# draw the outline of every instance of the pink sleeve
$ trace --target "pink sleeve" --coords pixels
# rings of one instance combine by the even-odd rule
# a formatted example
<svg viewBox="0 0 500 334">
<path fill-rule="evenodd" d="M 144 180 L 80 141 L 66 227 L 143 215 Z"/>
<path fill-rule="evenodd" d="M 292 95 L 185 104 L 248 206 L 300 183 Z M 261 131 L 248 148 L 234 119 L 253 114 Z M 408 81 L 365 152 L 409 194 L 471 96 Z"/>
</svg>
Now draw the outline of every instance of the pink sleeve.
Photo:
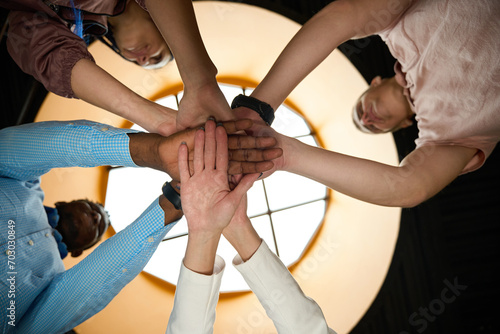
<svg viewBox="0 0 500 334">
<path fill-rule="evenodd" d="M 23 71 L 33 76 L 44 85 L 46 89 L 60 96 L 71 98 L 76 97 L 71 87 L 71 74 L 73 66 L 81 59 L 85 58 L 94 61 L 84 41 L 73 33 L 61 22 L 42 13 L 12 11 L 9 15 L 9 30 L 7 42 L 8 51 L 14 60 Z"/>
<path fill-rule="evenodd" d="M 477 136 L 469 138 L 454 140 L 438 140 L 434 141 L 428 140 L 423 140 L 420 138 L 416 139 L 417 148 L 429 145 L 454 145 L 472 148 L 477 150 L 476 154 L 474 155 L 462 171 L 460 175 L 475 171 L 481 167 L 492 152 L 496 146 L 496 142 L 489 138 Z"/>
</svg>

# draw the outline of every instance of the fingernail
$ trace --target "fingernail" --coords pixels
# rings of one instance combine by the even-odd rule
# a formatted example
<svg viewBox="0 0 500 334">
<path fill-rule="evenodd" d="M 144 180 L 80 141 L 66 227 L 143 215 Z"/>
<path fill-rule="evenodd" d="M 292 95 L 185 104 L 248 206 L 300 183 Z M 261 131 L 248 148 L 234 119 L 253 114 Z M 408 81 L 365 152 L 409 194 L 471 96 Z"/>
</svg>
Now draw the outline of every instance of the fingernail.
<svg viewBox="0 0 500 334">
<path fill-rule="evenodd" d="M 202 125 L 199 129 L 205 131 L 205 129 Z"/>
<path fill-rule="evenodd" d="M 217 122 L 216 126 L 218 127 L 219 126 L 223 126 L 222 122 Z"/>
<path fill-rule="evenodd" d="M 212 116 L 211 116 L 207 118 L 209 119 L 208 120 L 216 121 L 214 120 L 216 119 Z"/>
<path fill-rule="evenodd" d="M 258 178 L 259 179 L 263 176 L 263 172 L 261 172 Z"/>
</svg>

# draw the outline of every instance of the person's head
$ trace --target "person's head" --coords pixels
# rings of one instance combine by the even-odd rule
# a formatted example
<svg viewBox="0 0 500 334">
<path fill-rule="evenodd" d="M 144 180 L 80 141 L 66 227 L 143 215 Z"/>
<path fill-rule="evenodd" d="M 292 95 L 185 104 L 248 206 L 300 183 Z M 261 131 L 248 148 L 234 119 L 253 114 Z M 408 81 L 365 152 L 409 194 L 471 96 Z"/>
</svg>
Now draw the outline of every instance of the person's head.
<svg viewBox="0 0 500 334">
<path fill-rule="evenodd" d="M 59 202 L 55 204 L 59 215 L 59 221 L 56 228 L 62 237 L 62 241 L 66 244 L 69 253 L 70 251 L 72 256 L 76 257 L 82 254 L 83 250 L 87 249 L 93 246 L 99 241 L 109 225 L 109 218 L 107 213 L 101 205 L 87 200 L 77 200 L 70 202 Z"/>
<path fill-rule="evenodd" d="M 113 41 L 122 57 L 139 65 L 145 68 L 153 69 L 162 67 L 173 59 L 172 53 L 152 19 L 147 11 L 143 9 L 134 1 L 128 1 L 125 9 L 123 13 L 115 17 L 108 18 L 108 24 L 112 34 Z"/>
<path fill-rule="evenodd" d="M 353 109 L 352 119 L 358 129 L 364 132 L 371 133 L 380 133 L 393 132 L 412 125 L 412 119 L 414 114 L 407 99 L 403 93 L 403 88 L 397 82 L 394 77 L 386 79 L 377 76 L 372 81 L 369 88 L 359 97 Z"/>
</svg>

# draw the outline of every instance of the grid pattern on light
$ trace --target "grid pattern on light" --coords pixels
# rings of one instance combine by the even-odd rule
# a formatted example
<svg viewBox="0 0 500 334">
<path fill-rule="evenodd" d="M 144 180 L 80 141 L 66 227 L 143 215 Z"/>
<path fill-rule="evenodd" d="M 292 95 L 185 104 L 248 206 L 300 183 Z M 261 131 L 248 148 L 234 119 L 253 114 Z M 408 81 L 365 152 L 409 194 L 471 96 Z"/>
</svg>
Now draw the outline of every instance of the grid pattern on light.
<svg viewBox="0 0 500 334">
<path fill-rule="evenodd" d="M 316 233 L 323 220 L 328 199 L 326 187 L 316 182 L 300 176 L 284 172 L 275 172 L 272 176 L 256 182 L 248 193 L 248 214 L 254 227 L 261 237 L 286 265 L 290 266 L 298 261 Z M 117 233 L 133 221 L 161 192 L 161 185 L 170 178 L 166 173 L 144 168 L 113 167 L 109 174 L 106 198 L 106 208 L 110 214 L 112 225 Z M 187 243 L 187 221 L 183 218 L 168 234 L 144 269 L 144 271 L 175 285 Z M 302 141 L 313 146 L 318 146 L 316 139 L 305 119 L 296 112 L 282 104 L 277 110 L 273 128 L 279 132 Z M 236 252 L 222 236 L 217 253 L 225 259 L 226 266 L 221 286 L 221 292 L 245 291 L 249 289 L 246 283 L 231 263 Z M 220 84 L 221 89 L 229 103 L 236 96 L 241 94 L 250 95 L 251 89 L 225 84 Z M 182 92 L 159 99 L 155 102 L 173 109 L 178 109 L 178 102 L 182 97 Z M 134 124 L 133 128 L 142 129 Z"/>
</svg>

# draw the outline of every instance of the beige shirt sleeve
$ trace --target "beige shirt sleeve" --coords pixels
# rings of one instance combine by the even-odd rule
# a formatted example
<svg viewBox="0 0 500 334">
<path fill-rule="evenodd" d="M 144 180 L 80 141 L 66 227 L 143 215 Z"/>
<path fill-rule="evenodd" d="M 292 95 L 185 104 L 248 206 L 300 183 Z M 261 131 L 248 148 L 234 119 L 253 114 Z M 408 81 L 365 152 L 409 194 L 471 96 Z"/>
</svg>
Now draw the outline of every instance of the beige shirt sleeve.
<svg viewBox="0 0 500 334">
<path fill-rule="evenodd" d="M 219 291 L 222 277 L 225 266 L 224 260 L 220 256 L 216 256 L 213 274 L 209 276 L 196 273 L 188 269 L 182 263 L 174 300 L 174 306 L 170 316 L 166 332 L 168 334 L 184 334 L 189 333 L 206 334 L 213 333 L 213 328 L 216 313 L 215 310 L 219 296 Z"/>
<path fill-rule="evenodd" d="M 305 295 L 296 281 L 283 263 L 275 254 L 271 252 L 266 243 L 263 240 L 261 246 L 249 260 L 245 262 L 237 255 L 233 261 L 233 264 L 242 275 L 265 309 L 267 314 L 272 320 L 279 334 L 336 334 L 336 332 L 329 328 L 321 309 L 315 301 Z"/>
</svg>

